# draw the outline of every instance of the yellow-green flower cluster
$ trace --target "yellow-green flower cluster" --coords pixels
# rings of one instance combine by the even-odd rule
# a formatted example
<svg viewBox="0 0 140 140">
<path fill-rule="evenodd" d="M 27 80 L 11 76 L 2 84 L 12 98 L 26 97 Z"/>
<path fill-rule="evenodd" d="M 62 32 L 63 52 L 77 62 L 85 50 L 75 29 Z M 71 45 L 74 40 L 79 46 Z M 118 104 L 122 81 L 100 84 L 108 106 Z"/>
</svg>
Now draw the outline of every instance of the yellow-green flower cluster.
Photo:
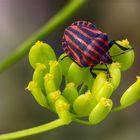
<svg viewBox="0 0 140 140">
<path fill-rule="evenodd" d="M 87 117 L 89 124 L 97 124 L 103 120 L 112 110 L 113 104 L 113 100 L 112 102 L 111 96 L 116 89 L 119 85 L 121 78 L 121 70 L 126 70 L 130 68 L 133 63 L 134 59 L 134 51 L 132 50 L 127 52 L 122 55 L 113 58 L 114 62 L 112 64 L 108 65 L 111 78 L 108 78 L 106 72 L 100 71 L 95 73 L 97 74 L 95 80 L 89 72 L 89 68 L 81 68 L 75 63 L 67 57 L 65 59 L 61 60 L 65 54 L 61 55 L 57 61 L 56 56 L 52 48 L 48 44 L 38 41 L 31 49 L 29 53 L 29 59 L 30 63 L 34 70 L 33 77 L 27 88 L 32 94 L 37 103 L 46 108 L 52 111 L 57 113 L 60 118 L 66 124 L 68 124 L 75 119 L 79 120 L 84 117 Z M 137 81 L 125 91 L 120 100 L 120 106 L 114 109 L 113 111 L 120 109 L 125 108 L 131 105 L 137 101 L 140 97 L 140 77 L 137 77 Z M 111 56 L 116 53 L 120 53 L 122 51 L 115 45 L 113 45 L 110 51 Z M 122 41 L 117 41 L 120 45 L 131 48 L 127 39 Z M 95 67 L 105 67 L 99 64 Z"/>
</svg>

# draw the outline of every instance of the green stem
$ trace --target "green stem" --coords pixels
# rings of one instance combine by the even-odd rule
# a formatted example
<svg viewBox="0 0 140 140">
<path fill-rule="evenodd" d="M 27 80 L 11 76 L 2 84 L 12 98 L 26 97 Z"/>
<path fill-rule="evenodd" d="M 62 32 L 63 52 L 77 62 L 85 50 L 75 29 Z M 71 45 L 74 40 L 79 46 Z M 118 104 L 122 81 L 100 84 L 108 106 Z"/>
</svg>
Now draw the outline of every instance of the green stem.
<svg viewBox="0 0 140 140">
<path fill-rule="evenodd" d="M 119 107 L 116 107 L 110 111 L 113 112 L 117 112 L 122 110 L 127 107 L 119 106 Z"/>
<path fill-rule="evenodd" d="M 51 130 L 58 127 L 65 125 L 63 121 L 60 119 L 53 121 L 49 123 L 45 124 L 39 126 L 24 130 L 19 131 L 6 134 L 4 134 L 0 135 L 0 140 L 8 140 L 20 138 L 33 135 L 48 131 L 49 130 Z"/>
<path fill-rule="evenodd" d="M 90 125 L 90 122 L 82 120 L 75 118 L 71 119 L 75 122 L 79 123 L 84 124 Z"/>
<path fill-rule="evenodd" d="M 67 85 L 68 81 L 68 79 L 66 75 L 65 77 L 65 87 Z"/>
<path fill-rule="evenodd" d="M 86 86 L 85 83 L 83 83 L 79 91 L 80 96 L 82 93 L 83 93 Z"/>
<path fill-rule="evenodd" d="M 7 69 L 16 62 L 20 59 L 28 52 L 30 48 L 37 40 L 45 38 L 59 26 L 63 24 L 68 18 L 82 6 L 86 0 L 70 0 L 70 2 L 58 13 L 55 16 L 36 32 L 32 35 L 19 46 L 15 51 L 2 61 L 0 63 L 0 73 Z"/>
</svg>

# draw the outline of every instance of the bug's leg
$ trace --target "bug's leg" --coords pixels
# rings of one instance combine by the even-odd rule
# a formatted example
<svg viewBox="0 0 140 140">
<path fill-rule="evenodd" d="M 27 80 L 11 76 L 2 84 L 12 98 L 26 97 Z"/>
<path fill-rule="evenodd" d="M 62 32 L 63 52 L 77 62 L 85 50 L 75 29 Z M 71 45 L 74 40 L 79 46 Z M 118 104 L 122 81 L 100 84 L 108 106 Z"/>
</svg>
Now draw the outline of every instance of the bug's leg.
<svg viewBox="0 0 140 140">
<path fill-rule="evenodd" d="M 94 79 L 95 79 L 97 75 L 92 71 L 93 69 L 93 67 L 90 67 L 90 72 Z"/>
<path fill-rule="evenodd" d="M 90 72 L 95 79 L 96 75 L 92 70 L 105 71 L 107 74 L 107 79 L 108 81 L 110 77 L 111 79 L 111 76 L 108 68 L 106 64 L 105 63 L 106 68 L 98 68 L 90 67 Z"/>
<path fill-rule="evenodd" d="M 130 48 L 127 48 L 123 46 L 122 46 L 119 44 L 114 40 L 112 40 L 109 44 L 110 48 L 113 44 L 116 44 L 121 50 L 125 51 L 129 49 Z"/>
<path fill-rule="evenodd" d="M 92 68 L 92 70 L 104 71 L 108 71 L 107 70 L 106 68 Z"/>
<path fill-rule="evenodd" d="M 105 64 L 107 72 L 107 77 L 108 81 L 110 77 L 111 79 L 111 76 L 107 65 Z"/>
<path fill-rule="evenodd" d="M 112 40 L 109 44 L 110 48 L 113 44 L 116 44 L 120 49 L 124 51 L 125 52 L 122 52 L 118 54 L 116 54 L 110 57 L 115 57 L 126 53 L 126 52 L 130 51 L 134 49 L 133 47 L 131 48 L 127 48 L 123 46 L 122 46 L 119 44 L 114 40 Z"/>
<path fill-rule="evenodd" d="M 60 59 L 61 61 L 65 58 L 69 56 L 67 55 L 64 56 Z"/>
<path fill-rule="evenodd" d="M 130 51 L 130 49 L 126 51 L 122 52 L 118 54 L 116 54 L 109 57 L 115 57 L 126 53 L 126 52 Z M 131 49 L 132 50 L 132 49 Z"/>
<path fill-rule="evenodd" d="M 104 71 L 107 72 L 107 69 L 103 68 L 95 68 L 91 66 L 90 68 L 90 72 L 95 80 L 96 75 L 97 76 L 92 70 Z"/>
</svg>

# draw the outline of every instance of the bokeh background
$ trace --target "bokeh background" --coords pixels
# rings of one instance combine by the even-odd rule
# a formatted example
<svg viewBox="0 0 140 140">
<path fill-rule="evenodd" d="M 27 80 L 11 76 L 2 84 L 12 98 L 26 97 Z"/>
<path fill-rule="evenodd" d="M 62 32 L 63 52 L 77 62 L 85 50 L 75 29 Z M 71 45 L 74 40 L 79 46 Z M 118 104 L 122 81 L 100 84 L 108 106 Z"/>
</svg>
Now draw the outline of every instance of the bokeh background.
<svg viewBox="0 0 140 140">
<path fill-rule="evenodd" d="M 136 56 L 134 64 L 131 69 L 126 72 L 123 72 L 121 84 L 113 96 L 114 102 L 118 102 L 121 95 L 135 80 L 136 75 L 140 75 L 140 0 L 88 0 L 88 2 L 71 18 L 46 38 L 46 41 L 53 46 L 58 56 L 62 53 L 61 42 L 63 31 L 70 23 L 76 20 L 86 20 L 95 22 L 98 28 L 108 33 L 109 39 L 121 40 L 122 39 L 128 38 L 130 42 L 135 49 Z M 30 94 L 24 90 L 31 78 L 33 70 L 29 64 L 27 54 L 23 59 L 7 70 L 0 75 L 0 133 L 4 133 L 28 128 L 48 122 L 57 118 L 54 114 L 39 106 L 34 100 Z M 19 45 L 24 40 L 40 27 L 62 8 L 69 0 L 0 0 L 0 60 L 5 58 L 9 54 L 15 50 Z M 66 140 L 64 139 L 71 140 L 109 140 L 140 140 L 140 102 L 123 111 L 115 113 L 111 113 L 103 122 L 96 126 L 90 126 L 73 123 L 67 126 L 61 127 L 52 131 L 27 138 L 23 138 L 23 140 Z"/>
</svg>

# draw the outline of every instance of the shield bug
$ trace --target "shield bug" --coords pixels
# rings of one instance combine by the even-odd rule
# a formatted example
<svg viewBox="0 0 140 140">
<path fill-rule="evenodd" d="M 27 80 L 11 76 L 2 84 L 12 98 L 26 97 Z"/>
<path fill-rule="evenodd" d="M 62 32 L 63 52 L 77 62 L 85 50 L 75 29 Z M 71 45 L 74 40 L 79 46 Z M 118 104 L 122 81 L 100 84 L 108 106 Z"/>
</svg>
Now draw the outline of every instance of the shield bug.
<svg viewBox="0 0 140 140">
<path fill-rule="evenodd" d="M 127 51 L 133 48 L 127 48 L 120 45 L 113 40 L 110 42 L 109 43 L 107 34 L 99 30 L 93 23 L 86 21 L 77 21 L 73 23 L 65 29 L 64 34 L 62 40 L 62 45 L 63 49 L 66 54 L 66 56 L 68 56 L 81 67 L 90 67 L 90 71 L 94 78 L 96 75 L 92 72 L 93 68 L 95 70 L 102 70 L 107 71 L 107 72 L 109 76 L 109 70 L 108 72 L 107 64 L 111 64 L 113 60 L 112 59 L 109 53 L 109 50 L 113 44 L 116 44 L 121 50 L 126 51 Z M 106 65 L 106 69 L 96 69 L 93 67 L 100 63 L 100 64 L 104 64 Z M 115 55 L 118 56 L 119 54 Z"/>
</svg>

